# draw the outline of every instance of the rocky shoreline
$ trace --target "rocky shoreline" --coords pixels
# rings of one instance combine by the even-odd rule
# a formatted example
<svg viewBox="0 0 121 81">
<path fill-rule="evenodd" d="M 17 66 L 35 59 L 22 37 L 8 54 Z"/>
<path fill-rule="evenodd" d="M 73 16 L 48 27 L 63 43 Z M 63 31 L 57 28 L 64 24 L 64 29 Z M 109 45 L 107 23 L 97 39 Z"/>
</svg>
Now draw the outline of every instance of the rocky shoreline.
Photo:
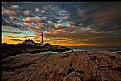
<svg viewBox="0 0 121 81">
<path fill-rule="evenodd" d="M 28 45 L 22 44 L 16 44 L 18 45 L 10 44 L 2 44 L 2 59 L 7 57 L 10 56 L 14 56 L 19 54 L 32 53 L 33 54 L 37 53 L 50 51 L 55 52 L 63 52 L 71 50 L 71 49 L 64 46 L 61 46 L 59 45 L 55 47 L 51 45 L 46 44 L 43 46 Z"/>
<path fill-rule="evenodd" d="M 2 81 L 121 81 L 121 55 L 119 54 L 114 54 L 108 51 L 75 51 L 77 52 L 69 53 L 61 53 L 53 55 L 41 54 L 21 54 L 14 56 L 10 56 L 3 59 L 2 60 Z"/>
</svg>

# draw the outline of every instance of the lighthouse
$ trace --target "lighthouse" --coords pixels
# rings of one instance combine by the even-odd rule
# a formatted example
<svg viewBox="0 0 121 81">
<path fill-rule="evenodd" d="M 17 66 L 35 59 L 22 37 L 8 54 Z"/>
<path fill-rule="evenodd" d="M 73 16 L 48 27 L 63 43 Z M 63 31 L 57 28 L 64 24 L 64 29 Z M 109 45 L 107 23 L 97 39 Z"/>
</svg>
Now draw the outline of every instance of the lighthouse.
<svg viewBox="0 0 121 81">
<path fill-rule="evenodd" d="M 43 32 L 41 32 L 41 40 L 40 43 L 42 47 L 44 44 L 43 36 Z"/>
</svg>

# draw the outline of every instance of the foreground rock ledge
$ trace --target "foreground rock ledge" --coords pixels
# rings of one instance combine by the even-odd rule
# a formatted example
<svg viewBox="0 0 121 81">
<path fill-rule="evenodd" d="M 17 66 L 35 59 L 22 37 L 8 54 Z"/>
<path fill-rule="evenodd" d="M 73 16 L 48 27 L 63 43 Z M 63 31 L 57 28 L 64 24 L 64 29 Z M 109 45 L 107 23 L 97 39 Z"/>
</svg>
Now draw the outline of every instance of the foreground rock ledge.
<svg viewBox="0 0 121 81">
<path fill-rule="evenodd" d="M 113 54 L 107 51 L 83 51 L 81 52 L 77 52 L 60 54 L 50 55 L 51 56 L 44 54 L 22 54 L 14 56 L 10 56 L 4 59 L 2 59 L 2 81 L 121 81 L 121 55 L 119 54 Z"/>
</svg>

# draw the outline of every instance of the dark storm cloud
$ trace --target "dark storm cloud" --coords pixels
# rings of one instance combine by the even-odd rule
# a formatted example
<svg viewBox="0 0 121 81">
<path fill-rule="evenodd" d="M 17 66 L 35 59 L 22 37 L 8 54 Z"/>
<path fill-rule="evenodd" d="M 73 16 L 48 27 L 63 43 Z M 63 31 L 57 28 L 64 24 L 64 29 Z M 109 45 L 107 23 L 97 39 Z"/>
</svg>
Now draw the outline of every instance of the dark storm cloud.
<svg viewBox="0 0 121 81">
<path fill-rule="evenodd" d="M 11 39 L 9 40 L 18 41 L 22 41 L 24 40 L 18 39 Z"/>
<path fill-rule="evenodd" d="M 66 32 L 66 34 L 62 33 L 57 36 L 54 34 L 47 34 L 46 37 L 48 38 L 52 38 L 52 37 L 56 38 L 60 37 L 65 38 L 63 37 L 68 38 L 77 43 L 84 43 L 93 44 L 108 45 L 120 45 L 121 44 L 120 39 L 121 41 L 121 36 L 119 34 L 117 35 L 113 33 L 114 34 L 100 33 L 96 33 L 96 34 L 92 32 L 86 32 L 82 33 L 71 33 L 67 34 Z"/>
<path fill-rule="evenodd" d="M 121 36 L 113 35 L 114 36 L 108 35 L 110 36 L 106 36 L 102 37 L 104 36 L 100 37 L 96 38 L 97 37 L 90 39 L 89 43 L 96 44 L 110 45 L 120 45 L 121 43 L 120 39 L 121 41 Z"/>
<path fill-rule="evenodd" d="M 121 29 L 121 24 L 120 19 L 121 21 L 121 14 L 120 16 L 121 12 L 120 10 L 121 8 L 121 4 L 119 5 L 115 5 L 111 7 L 98 11 L 93 15 L 95 21 L 94 24 L 95 22 L 98 30 L 99 27 L 99 30 L 110 31 L 115 30 L 113 31 Z"/>
<path fill-rule="evenodd" d="M 115 27 L 116 27 L 118 28 L 117 29 L 121 28 L 116 26 L 121 26 L 120 21 L 121 17 L 120 13 L 121 15 L 121 10 L 120 12 L 121 7 L 121 3 L 90 3 L 90 5 L 87 5 L 89 6 L 83 9 L 82 7 L 78 12 L 78 16 L 79 14 L 82 18 L 82 20 L 85 25 L 89 25 L 94 24 L 94 25 L 98 31 L 99 28 L 99 30 L 110 31 L 111 29 L 113 29 L 111 30 L 116 29 Z"/>
</svg>

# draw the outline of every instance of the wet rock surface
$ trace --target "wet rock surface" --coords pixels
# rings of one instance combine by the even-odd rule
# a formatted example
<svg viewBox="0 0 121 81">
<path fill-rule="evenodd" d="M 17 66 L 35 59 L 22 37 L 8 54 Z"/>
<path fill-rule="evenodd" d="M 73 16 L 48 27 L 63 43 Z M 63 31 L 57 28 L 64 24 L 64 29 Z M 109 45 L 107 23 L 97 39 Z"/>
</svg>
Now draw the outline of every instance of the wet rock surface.
<svg viewBox="0 0 121 81">
<path fill-rule="evenodd" d="M 107 51 L 86 51 L 84 52 L 78 52 L 59 54 L 52 55 L 40 54 L 22 54 L 14 56 L 10 56 L 5 58 L 1 60 L 2 64 L 2 81 L 121 81 L 121 55 L 119 54 L 113 54 Z"/>
</svg>

